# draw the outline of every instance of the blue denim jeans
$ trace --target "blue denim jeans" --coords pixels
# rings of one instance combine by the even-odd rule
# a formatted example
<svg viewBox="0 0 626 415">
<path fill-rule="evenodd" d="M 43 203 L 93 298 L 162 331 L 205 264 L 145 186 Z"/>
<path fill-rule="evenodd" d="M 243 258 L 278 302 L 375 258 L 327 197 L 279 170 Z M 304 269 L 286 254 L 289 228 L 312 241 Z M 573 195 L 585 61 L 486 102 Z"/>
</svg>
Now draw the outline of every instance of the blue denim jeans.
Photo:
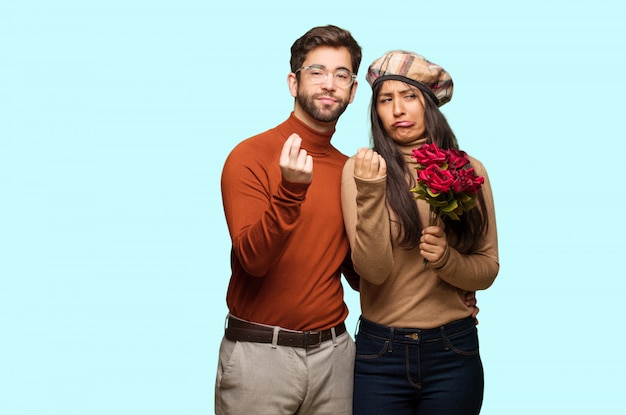
<svg viewBox="0 0 626 415">
<path fill-rule="evenodd" d="M 482 403 L 484 382 L 483 366 L 480 358 L 476 324 L 472 318 L 455 321 L 439 328 L 425 330 L 406 328 L 394 328 L 373 323 L 360 317 L 356 340 L 356 354 L 353 403 L 353 415 L 383 414 L 404 415 L 462 415 L 479 414 Z"/>
</svg>

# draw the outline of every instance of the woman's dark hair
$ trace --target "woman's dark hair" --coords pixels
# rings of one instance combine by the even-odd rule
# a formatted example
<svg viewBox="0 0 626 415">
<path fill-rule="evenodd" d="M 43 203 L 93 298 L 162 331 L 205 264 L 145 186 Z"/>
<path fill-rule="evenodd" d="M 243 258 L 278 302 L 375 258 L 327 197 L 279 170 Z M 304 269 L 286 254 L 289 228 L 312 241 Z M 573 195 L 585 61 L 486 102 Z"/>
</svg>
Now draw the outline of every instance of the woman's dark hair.
<svg viewBox="0 0 626 415">
<path fill-rule="evenodd" d="M 401 245 L 408 249 L 413 249 L 418 245 L 422 230 L 424 226 L 420 220 L 414 196 L 409 190 L 417 185 L 414 173 L 406 163 L 405 156 L 385 130 L 376 109 L 376 105 L 383 81 L 374 85 L 370 109 L 371 134 L 374 150 L 380 154 L 386 162 L 387 171 L 386 199 L 388 208 L 395 213 L 400 230 Z M 464 212 L 458 222 L 447 217 L 442 218 L 447 235 L 454 234 L 457 239 L 456 248 L 462 251 L 469 251 L 476 241 L 485 234 L 487 227 L 486 208 L 482 191 L 478 191 L 477 208 Z M 413 86 L 406 84 L 424 97 L 425 125 L 425 134 L 428 143 L 435 143 L 440 149 L 459 149 L 457 140 L 445 117 L 430 97 Z"/>
</svg>

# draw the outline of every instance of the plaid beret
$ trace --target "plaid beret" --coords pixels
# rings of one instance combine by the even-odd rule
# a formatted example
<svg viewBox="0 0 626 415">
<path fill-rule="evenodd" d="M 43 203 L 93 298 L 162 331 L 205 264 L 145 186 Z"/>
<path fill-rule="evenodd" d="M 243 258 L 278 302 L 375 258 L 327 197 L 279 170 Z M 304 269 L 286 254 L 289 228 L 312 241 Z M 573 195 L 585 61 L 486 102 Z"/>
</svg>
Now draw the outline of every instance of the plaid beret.
<svg viewBox="0 0 626 415">
<path fill-rule="evenodd" d="M 423 92 L 429 95 L 439 107 L 450 101 L 453 93 L 453 82 L 451 76 L 440 66 L 429 61 L 422 56 L 413 52 L 401 50 L 394 50 L 386 53 L 381 57 L 377 59 L 369 66 L 366 78 L 367 82 L 373 87 L 380 82 L 387 80 L 399 80 L 408 83 L 417 87 Z"/>
</svg>

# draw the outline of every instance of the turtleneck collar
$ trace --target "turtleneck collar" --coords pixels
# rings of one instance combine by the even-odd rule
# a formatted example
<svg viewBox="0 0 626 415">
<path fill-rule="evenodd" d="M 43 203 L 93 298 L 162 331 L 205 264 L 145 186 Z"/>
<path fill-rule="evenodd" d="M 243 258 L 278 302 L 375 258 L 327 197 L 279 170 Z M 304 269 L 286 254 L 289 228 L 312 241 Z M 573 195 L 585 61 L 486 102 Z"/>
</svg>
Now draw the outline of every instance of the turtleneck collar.
<svg viewBox="0 0 626 415">
<path fill-rule="evenodd" d="M 312 129 L 295 116 L 294 112 L 291 112 L 290 117 L 283 123 L 278 126 L 279 131 L 286 137 L 290 136 L 291 134 L 296 133 L 302 138 L 302 148 L 312 154 L 326 154 L 331 147 L 331 139 L 335 131 L 335 129 L 327 133 L 322 133 Z"/>
<path fill-rule="evenodd" d="M 410 143 L 399 144 L 397 143 L 398 147 L 404 156 L 407 163 L 411 164 L 415 164 L 416 162 L 412 155 L 412 151 L 418 148 L 427 142 L 427 138 L 423 137 Z"/>
</svg>

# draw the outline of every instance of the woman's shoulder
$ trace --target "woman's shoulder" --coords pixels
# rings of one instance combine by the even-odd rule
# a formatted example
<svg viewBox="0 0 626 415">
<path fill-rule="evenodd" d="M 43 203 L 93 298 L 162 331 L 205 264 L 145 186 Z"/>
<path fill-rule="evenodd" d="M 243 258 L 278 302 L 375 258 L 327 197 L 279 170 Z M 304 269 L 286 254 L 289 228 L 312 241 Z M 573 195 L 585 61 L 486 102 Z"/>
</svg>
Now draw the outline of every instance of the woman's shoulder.
<svg viewBox="0 0 626 415">
<path fill-rule="evenodd" d="M 468 154 L 467 156 L 470 163 L 470 166 L 473 167 L 475 172 L 480 175 L 482 173 L 486 173 L 486 169 L 483 163 L 478 159 Z"/>
</svg>

